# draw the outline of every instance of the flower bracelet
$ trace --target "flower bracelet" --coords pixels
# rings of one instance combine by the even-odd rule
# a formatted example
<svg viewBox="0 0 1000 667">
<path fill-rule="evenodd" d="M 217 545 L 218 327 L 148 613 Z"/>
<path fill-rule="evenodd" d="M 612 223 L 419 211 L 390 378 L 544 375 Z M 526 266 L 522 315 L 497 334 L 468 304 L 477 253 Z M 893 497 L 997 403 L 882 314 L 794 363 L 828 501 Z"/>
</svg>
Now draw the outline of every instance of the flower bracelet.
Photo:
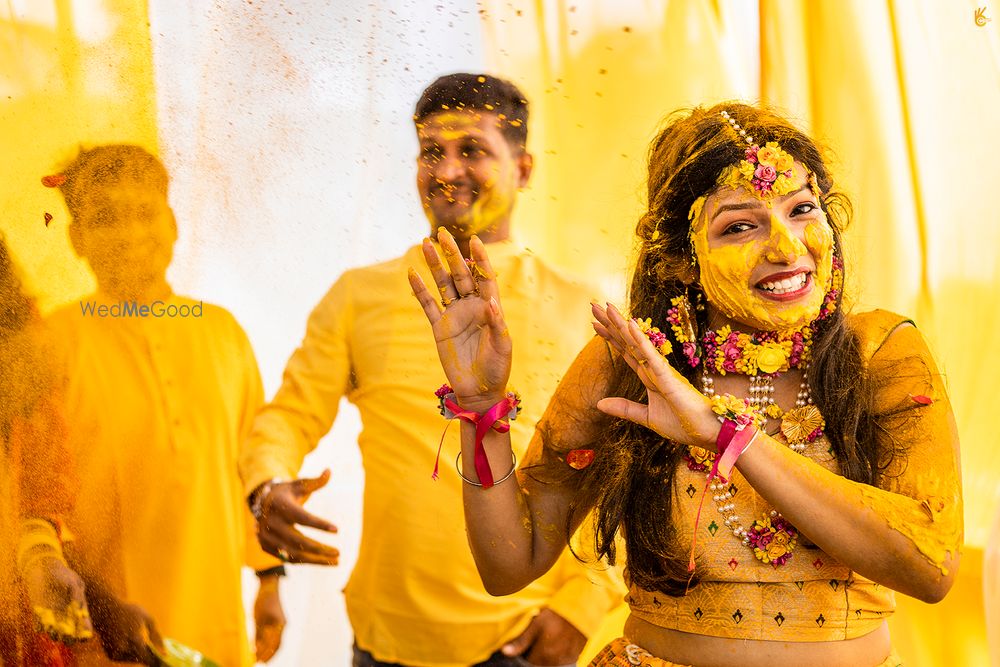
<svg viewBox="0 0 1000 667">
<path fill-rule="evenodd" d="M 516 466 L 516 457 L 512 456 L 513 463 L 510 474 L 495 482 L 483 444 L 486 433 L 491 429 L 499 433 L 507 433 L 510 428 L 509 422 L 502 419 L 515 420 L 520 410 L 521 397 L 514 391 L 509 391 L 504 398 L 482 413 L 478 413 L 466 410 L 457 404 L 455 393 L 449 385 L 443 384 L 435 393 L 439 400 L 440 413 L 448 420 L 459 419 L 474 424 L 476 428 L 474 454 L 474 466 L 480 482 L 475 482 L 462 475 L 459 463 L 461 451 L 456 459 L 456 467 L 461 478 L 468 483 L 486 489 L 509 478 L 513 473 Z M 438 473 L 440 454 L 447 427 L 440 440 L 432 478 L 438 479 Z"/>
</svg>

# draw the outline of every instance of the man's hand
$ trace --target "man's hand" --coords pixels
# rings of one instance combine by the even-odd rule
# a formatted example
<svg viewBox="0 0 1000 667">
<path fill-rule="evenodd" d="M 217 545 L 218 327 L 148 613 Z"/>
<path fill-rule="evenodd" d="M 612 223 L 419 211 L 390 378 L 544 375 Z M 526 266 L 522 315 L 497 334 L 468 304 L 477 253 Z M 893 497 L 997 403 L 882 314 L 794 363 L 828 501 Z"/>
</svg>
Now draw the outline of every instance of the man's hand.
<svg viewBox="0 0 1000 667">
<path fill-rule="evenodd" d="M 503 646 L 502 653 L 507 656 L 521 655 L 525 660 L 533 665 L 546 666 L 562 666 L 575 664 L 588 639 L 570 623 L 548 608 L 543 608 L 532 620 L 523 633 Z"/>
<path fill-rule="evenodd" d="M 93 635 L 93 628 L 86 601 L 84 584 L 81 578 L 60 559 L 52 556 L 32 559 L 22 574 L 23 583 L 38 629 L 54 640 L 70 645 L 76 642 L 90 639 Z"/>
<path fill-rule="evenodd" d="M 286 562 L 325 565 L 337 565 L 339 560 L 339 550 L 306 537 L 297 529 L 296 525 L 308 526 L 332 533 L 338 532 L 335 525 L 305 510 L 303 505 L 312 493 L 326 485 L 330 477 L 329 470 L 325 470 L 318 478 L 302 478 L 287 482 L 273 483 L 261 502 L 259 516 L 257 520 L 257 534 L 261 547 L 267 552 Z"/>
<path fill-rule="evenodd" d="M 267 663 L 279 649 L 286 620 L 280 600 L 278 583 L 281 577 L 275 575 L 260 577 L 259 588 L 254 606 L 256 661 Z"/>
<path fill-rule="evenodd" d="M 150 647 L 154 647 L 157 651 L 164 652 L 163 643 L 153 620 L 142 607 L 122 601 L 111 595 L 100 594 L 97 598 L 92 596 L 89 600 L 95 628 L 107 657 L 116 662 L 136 662 L 148 665 L 156 665 L 160 664 Z"/>
</svg>

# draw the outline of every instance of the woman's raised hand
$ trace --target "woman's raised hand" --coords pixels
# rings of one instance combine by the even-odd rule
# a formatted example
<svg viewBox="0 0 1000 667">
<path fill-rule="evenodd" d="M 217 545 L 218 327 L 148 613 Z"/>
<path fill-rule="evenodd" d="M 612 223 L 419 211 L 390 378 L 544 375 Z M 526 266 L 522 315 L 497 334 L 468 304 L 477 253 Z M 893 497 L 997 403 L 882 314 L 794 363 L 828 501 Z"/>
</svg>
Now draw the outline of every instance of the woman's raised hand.
<svg viewBox="0 0 1000 667">
<path fill-rule="evenodd" d="M 444 258 L 444 263 L 429 238 L 423 242 L 423 255 L 436 283 L 439 298 L 428 289 L 419 275 L 411 268 L 409 272 L 409 282 L 431 325 L 442 367 L 460 405 L 467 410 L 483 411 L 504 398 L 510 373 L 512 344 L 501 309 L 497 281 L 484 245 L 476 235 L 470 241 L 471 264 L 465 261 L 452 235 L 445 228 L 440 228 L 437 236 Z"/>
<path fill-rule="evenodd" d="M 598 409 L 610 415 L 638 423 L 677 443 L 698 446 L 714 452 L 720 424 L 711 409 L 711 402 L 666 361 L 632 319 L 626 319 L 612 304 L 605 307 L 592 303 L 592 311 L 597 320 L 594 324 L 595 331 L 617 350 L 646 387 L 649 404 L 638 403 L 624 398 L 604 398 L 597 403 Z"/>
</svg>

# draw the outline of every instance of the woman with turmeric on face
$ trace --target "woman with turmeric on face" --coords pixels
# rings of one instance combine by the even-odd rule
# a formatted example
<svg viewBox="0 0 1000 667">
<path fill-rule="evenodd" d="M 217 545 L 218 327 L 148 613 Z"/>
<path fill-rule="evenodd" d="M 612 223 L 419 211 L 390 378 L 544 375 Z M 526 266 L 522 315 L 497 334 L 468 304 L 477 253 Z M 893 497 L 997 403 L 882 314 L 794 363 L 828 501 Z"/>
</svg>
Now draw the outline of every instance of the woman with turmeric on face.
<svg viewBox="0 0 1000 667">
<path fill-rule="evenodd" d="M 517 590 L 545 571 L 566 545 L 565 537 L 592 516 L 597 552 L 614 561 L 618 536 L 626 548 L 630 611 L 624 637 L 604 648 L 593 664 L 715 667 L 791 665 L 871 667 L 902 664 L 892 647 L 886 623 L 896 590 L 932 603 L 941 600 L 954 581 L 963 532 L 957 434 L 943 380 L 913 322 L 890 312 L 848 313 L 843 306 L 844 264 L 839 237 L 851 214 L 813 141 L 782 118 L 756 107 L 728 103 L 675 116 L 653 141 L 649 154 L 648 209 L 637 225 L 640 248 L 626 315 L 613 306 L 593 306 L 597 338 L 579 354 L 550 403 L 516 475 L 505 481 L 512 466 L 508 434 L 488 429 L 477 443 L 476 427 L 464 420 L 461 474 L 466 478 L 465 509 L 472 550 L 487 590 L 499 595 Z M 443 231 L 446 266 L 428 243 L 424 250 L 445 306 L 411 273 L 413 289 L 430 322 L 456 404 L 481 416 L 506 397 L 512 344 L 484 245 L 473 240 L 474 273 L 447 248 L 455 242 Z M 478 448 L 491 469 L 474 466 Z"/>
</svg>

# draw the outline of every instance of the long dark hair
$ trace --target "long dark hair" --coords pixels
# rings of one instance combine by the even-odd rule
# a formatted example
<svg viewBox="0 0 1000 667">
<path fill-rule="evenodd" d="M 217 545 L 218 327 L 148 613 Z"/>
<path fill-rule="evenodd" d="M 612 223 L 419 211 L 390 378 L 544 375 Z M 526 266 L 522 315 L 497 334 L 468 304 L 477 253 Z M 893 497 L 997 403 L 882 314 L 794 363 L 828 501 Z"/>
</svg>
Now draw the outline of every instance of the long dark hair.
<svg viewBox="0 0 1000 667">
<path fill-rule="evenodd" d="M 697 284 L 687 285 L 693 262 L 688 214 L 695 199 L 712 191 L 722 170 L 741 161 L 746 146 L 720 113 L 725 109 L 759 146 L 773 140 L 815 175 L 822 194 L 820 201 L 835 235 L 835 255 L 842 261 L 841 234 L 851 218 L 851 202 L 835 188 L 819 147 L 788 121 L 767 109 L 725 102 L 714 107 L 673 114 L 651 144 L 648 157 L 647 209 L 636 226 L 640 248 L 629 292 L 630 316 L 651 319 L 654 326 L 671 335 L 665 316 L 672 299 L 688 291 L 693 302 L 703 297 Z M 600 454 L 585 471 L 570 515 L 596 507 L 594 536 L 597 554 L 615 562 L 617 534 L 622 533 L 628 556 L 628 570 L 631 581 L 640 588 L 681 596 L 688 581 L 685 549 L 678 541 L 672 518 L 673 480 L 684 448 L 633 422 L 610 418 L 598 444 Z M 858 340 L 846 325 L 839 294 L 834 312 L 822 322 L 814 337 L 809 379 L 811 393 L 826 421 L 825 431 L 846 478 L 873 485 L 893 454 L 879 451 L 874 432 L 872 386 L 865 373 Z M 609 394 L 645 402 L 645 388 L 625 363 L 617 363 L 609 381 Z M 670 362 L 695 385 L 697 370 L 689 365 L 675 341 Z M 696 312 L 699 332 L 707 329 L 706 313 Z"/>
</svg>

